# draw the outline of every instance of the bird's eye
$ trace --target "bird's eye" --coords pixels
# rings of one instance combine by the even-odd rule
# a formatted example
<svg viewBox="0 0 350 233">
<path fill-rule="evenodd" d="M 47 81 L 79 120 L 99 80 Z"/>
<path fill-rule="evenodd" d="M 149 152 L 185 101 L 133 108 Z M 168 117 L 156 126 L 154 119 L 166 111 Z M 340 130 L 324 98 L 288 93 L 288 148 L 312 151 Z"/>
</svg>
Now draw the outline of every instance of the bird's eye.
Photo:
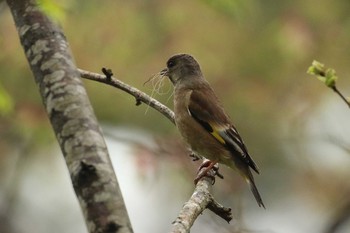
<svg viewBox="0 0 350 233">
<path fill-rule="evenodd" d="M 171 68 L 175 66 L 175 62 L 173 61 L 169 61 L 167 65 L 169 69 L 170 68 Z"/>
</svg>

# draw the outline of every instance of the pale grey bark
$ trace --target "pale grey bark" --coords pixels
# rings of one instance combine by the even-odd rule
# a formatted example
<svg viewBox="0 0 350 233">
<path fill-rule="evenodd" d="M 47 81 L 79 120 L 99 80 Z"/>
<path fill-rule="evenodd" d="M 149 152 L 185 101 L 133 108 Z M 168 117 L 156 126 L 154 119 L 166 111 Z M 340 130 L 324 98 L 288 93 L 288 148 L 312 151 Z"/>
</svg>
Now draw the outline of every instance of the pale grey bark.
<svg viewBox="0 0 350 233">
<path fill-rule="evenodd" d="M 172 226 L 170 233 L 189 233 L 193 224 L 198 217 L 204 210 L 208 208 L 216 214 L 224 219 L 228 222 L 231 222 L 232 216 L 231 209 L 224 207 L 215 201 L 210 192 L 212 185 L 212 178 L 207 176 L 199 180 L 192 195 L 188 201 L 184 204 Z M 215 176 L 215 172 L 212 170 L 208 171 L 213 178 Z"/>
<path fill-rule="evenodd" d="M 80 78 L 80 75 L 75 65 L 67 42 L 61 29 L 50 20 L 38 7 L 34 0 L 7 0 L 14 19 L 20 40 L 39 89 L 45 107 L 68 167 L 74 188 L 82 209 L 89 232 L 108 232 L 129 233 L 133 232 L 117 180 L 112 167 L 104 139 Z"/>
</svg>

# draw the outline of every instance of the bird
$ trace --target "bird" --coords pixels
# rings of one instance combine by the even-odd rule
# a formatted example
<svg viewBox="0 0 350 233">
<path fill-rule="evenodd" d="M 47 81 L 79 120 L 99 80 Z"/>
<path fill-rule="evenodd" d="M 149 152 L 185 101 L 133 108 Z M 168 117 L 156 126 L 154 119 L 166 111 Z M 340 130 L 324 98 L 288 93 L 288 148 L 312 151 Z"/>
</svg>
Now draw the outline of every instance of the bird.
<svg viewBox="0 0 350 233">
<path fill-rule="evenodd" d="M 251 157 L 239 133 L 228 116 L 214 91 L 207 80 L 205 79 L 198 62 L 191 54 L 176 54 L 169 58 L 164 69 L 159 72 L 161 76 L 164 76 L 169 78 L 174 87 L 174 106 L 175 122 L 184 142 L 189 146 L 192 151 L 208 159 L 209 163 L 205 171 L 201 176 L 196 178 L 195 183 L 206 174 L 215 164 L 220 163 L 225 165 L 237 171 L 244 179 L 248 184 L 259 206 L 265 208 L 263 201 L 255 183 L 251 169 L 259 175 L 259 168 Z"/>
</svg>

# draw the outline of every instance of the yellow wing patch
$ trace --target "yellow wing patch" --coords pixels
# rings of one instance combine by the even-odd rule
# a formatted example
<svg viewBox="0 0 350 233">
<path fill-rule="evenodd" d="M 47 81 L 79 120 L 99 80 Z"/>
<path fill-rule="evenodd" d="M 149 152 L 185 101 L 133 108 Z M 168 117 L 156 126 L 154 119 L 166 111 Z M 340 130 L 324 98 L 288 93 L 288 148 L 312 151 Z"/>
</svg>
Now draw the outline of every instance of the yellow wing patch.
<svg viewBox="0 0 350 233">
<path fill-rule="evenodd" d="M 224 139 L 219 135 L 217 131 L 214 131 L 210 133 L 221 143 L 224 144 L 226 144 Z"/>
</svg>

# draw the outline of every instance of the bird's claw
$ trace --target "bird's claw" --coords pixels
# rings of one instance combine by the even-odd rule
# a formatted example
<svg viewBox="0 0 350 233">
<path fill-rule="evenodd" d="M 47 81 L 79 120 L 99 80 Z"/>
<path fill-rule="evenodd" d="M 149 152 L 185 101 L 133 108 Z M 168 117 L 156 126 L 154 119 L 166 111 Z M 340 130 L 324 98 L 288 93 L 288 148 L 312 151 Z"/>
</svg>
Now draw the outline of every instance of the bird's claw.
<svg viewBox="0 0 350 233">
<path fill-rule="evenodd" d="M 205 160 L 200 166 L 197 173 L 197 176 L 194 181 L 195 185 L 197 184 L 199 180 L 206 176 L 212 179 L 212 185 L 216 184 L 215 183 L 215 176 L 217 176 L 222 179 L 224 178 L 222 174 L 220 173 L 219 172 L 219 166 L 217 162 L 213 162 L 209 160 Z"/>
</svg>

